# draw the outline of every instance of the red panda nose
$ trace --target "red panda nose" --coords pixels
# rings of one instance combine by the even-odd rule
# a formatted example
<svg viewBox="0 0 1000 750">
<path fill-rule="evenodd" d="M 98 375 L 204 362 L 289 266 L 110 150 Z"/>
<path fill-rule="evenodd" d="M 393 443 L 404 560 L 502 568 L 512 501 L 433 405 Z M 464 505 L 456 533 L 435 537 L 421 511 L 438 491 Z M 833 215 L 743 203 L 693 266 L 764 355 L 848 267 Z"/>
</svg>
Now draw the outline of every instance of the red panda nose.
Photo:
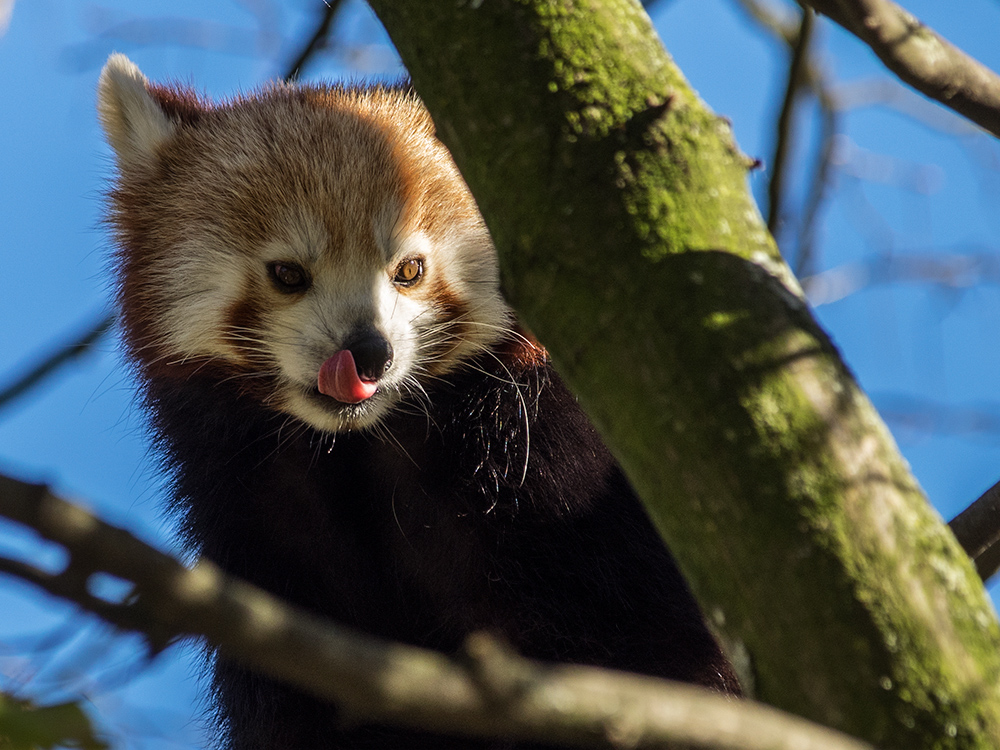
<svg viewBox="0 0 1000 750">
<path fill-rule="evenodd" d="M 377 383 L 360 380 L 352 353 L 344 348 L 326 360 L 321 367 L 317 379 L 317 387 L 319 392 L 343 403 L 355 404 L 366 400 L 374 395 L 377 390 Z"/>
<path fill-rule="evenodd" d="M 393 360 L 393 349 L 390 343 L 382 336 L 376 333 L 369 333 L 360 338 L 354 339 L 345 344 L 343 348 L 351 352 L 353 356 L 359 378 L 363 381 L 374 382 L 380 379 L 391 367 Z"/>
<path fill-rule="evenodd" d="M 393 350 L 388 341 L 379 334 L 367 332 L 344 343 L 344 347 L 326 360 L 321 366 L 317 379 L 317 387 L 320 392 L 343 403 L 356 404 L 371 398 L 377 391 L 377 380 L 388 371 L 392 363 Z"/>
</svg>

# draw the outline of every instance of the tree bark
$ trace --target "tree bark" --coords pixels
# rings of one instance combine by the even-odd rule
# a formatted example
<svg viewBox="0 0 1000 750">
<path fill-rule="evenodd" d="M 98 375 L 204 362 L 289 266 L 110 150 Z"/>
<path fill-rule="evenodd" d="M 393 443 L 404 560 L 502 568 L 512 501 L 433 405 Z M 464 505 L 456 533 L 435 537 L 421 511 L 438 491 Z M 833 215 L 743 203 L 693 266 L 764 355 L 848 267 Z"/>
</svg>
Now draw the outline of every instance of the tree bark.
<svg viewBox="0 0 1000 750">
<path fill-rule="evenodd" d="M 451 656 L 362 634 L 297 608 L 252 585 L 229 576 L 204 559 L 191 568 L 51 493 L 47 487 L 25 483 L 0 474 L 0 513 L 61 546 L 69 562 L 57 573 L 0 555 L 0 574 L 12 575 L 92 612 L 118 628 L 143 633 L 152 652 L 190 635 L 203 637 L 224 656 L 336 704 L 346 720 L 358 723 L 380 722 L 468 737 L 516 739 L 575 747 L 694 750 L 874 750 L 870 745 L 758 703 L 741 701 L 705 688 L 591 667 L 535 663 L 515 655 L 484 632 L 469 635 L 462 655 Z M 26 714 L 22 710 L 5 711 L 4 695 L 0 692 L 0 732 L 17 747 L 64 745 L 57 739 L 80 740 L 73 747 L 104 750 L 86 743 L 89 733 L 69 703 Z M 93 576 L 105 574 L 133 587 L 122 600 L 108 600 L 92 594 Z"/>
<path fill-rule="evenodd" d="M 1000 138 L 1000 77 L 986 66 L 952 44 L 891 0 L 805 0 L 816 11 L 826 15 L 867 44 L 883 63 L 904 82 L 928 97 L 948 107 L 995 136 Z"/>
<path fill-rule="evenodd" d="M 925 500 L 884 426 L 805 304 L 797 284 L 781 259 L 745 186 L 748 161 L 734 145 L 729 126 L 701 103 L 666 54 L 638 3 L 624 0 L 372 0 L 483 211 L 499 250 L 505 292 L 526 325 L 540 338 L 627 471 L 735 660 L 746 665 L 747 687 L 764 701 L 892 749 L 1000 747 L 1000 628 L 971 563 Z"/>
</svg>

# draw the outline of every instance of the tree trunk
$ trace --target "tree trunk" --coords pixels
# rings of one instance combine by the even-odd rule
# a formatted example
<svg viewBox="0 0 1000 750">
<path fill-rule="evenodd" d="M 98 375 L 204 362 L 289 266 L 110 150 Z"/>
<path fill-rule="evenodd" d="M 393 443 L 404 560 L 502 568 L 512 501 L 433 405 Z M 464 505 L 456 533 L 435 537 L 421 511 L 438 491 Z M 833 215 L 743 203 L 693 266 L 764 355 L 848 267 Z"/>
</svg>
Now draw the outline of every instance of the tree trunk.
<svg viewBox="0 0 1000 750">
<path fill-rule="evenodd" d="M 498 246 L 506 294 L 527 326 L 538 336 L 620 460 L 682 566 L 702 605 L 759 699 L 893 749 L 1000 747 L 1000 629 L 982 586 L 968 559 L 926 501 L 887 431 L 818 325 L 765 228 L 745 185 L 748 160 L 736 149 L 727 122 L 706 110 L 666 54 L 638 2 L 620 0 L 372 0 L 483 211 Z"/>
</svg>

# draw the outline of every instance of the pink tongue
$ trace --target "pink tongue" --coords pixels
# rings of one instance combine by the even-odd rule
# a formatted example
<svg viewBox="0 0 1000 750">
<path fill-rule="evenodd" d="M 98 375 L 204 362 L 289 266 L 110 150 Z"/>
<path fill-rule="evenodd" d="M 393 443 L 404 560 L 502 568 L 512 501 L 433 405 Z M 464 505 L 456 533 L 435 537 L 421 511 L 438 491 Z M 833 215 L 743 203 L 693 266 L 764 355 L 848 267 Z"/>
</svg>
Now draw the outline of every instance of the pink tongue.
<svg viewBox="0 0 1000 750">
<path fill-rule="evenodd" d="M 318 389 L 322 393 L 344 403 L 358 403 L 371 397 L 377 389 L 377 383 L 362 380 L 358 375 L 356 365 L 352 353 L 346 349 L 338 352 L 325 361 L 321 367 L 318 377 Z"/>
</svg>

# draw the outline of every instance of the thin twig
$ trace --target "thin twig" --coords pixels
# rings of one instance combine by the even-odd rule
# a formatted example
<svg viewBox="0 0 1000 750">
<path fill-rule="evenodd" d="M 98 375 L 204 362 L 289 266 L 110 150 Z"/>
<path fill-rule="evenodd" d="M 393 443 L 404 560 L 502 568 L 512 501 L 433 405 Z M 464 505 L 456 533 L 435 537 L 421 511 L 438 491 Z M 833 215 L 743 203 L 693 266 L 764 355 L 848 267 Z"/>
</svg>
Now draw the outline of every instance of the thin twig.
<svg viewBox="0 0 1000 750">
<path fill-rule="evenodd" d="M 795 275 L 800 279 L 813 273 L 816 263 L 815 240 L 815 230 L 831 177 L 836 138 L 838 131 L 839 112 L 837 104 L 829 92 L 827 84 L 818 74 L 814 74 L 812 87 L 820 107 L 819 128 L 819 145 L 813 166 L 809 189 L 800 220 L 794 271 Z"/>
<path fill-rule="evenodd" d="M 330 0 L 326 4 L 319 22 L 314 32 L 294 60 L 287 68 L 282 77 L 287 81 L 293 81 L 299 78 L 303 69 L 317 51 L 323 47 L 328 37 L 335 18 L 342 4 L 342 0 Z"/>
<path fill-rule="evenodd" d="M 841 300 L 861 290 L 883 284 L 898 283 L 915 283 L 933 285 L 950 292 L 967 290 L 983 284 L 1000 284 L 1000 261 L 995 248 L 988 247 L 970 252 L 961 248 L 941 248 L 938 252 L 923 253 L 912 250 L 890 255 L 872 257 L 866 260 L 834 267 L 810 276 L 803 276 L 801 280 L 811 304 L 815 307 Z"/>
<path fill-rule="evenodd" d="M 801 85 L 808 85 L 820 106 L 819 131 L 819 145 L 809 181 L 809 190 L 802 212 L 796 245 L 794 273 L 800 278 L 812 274 L 815 263 L 815 229 L 824 200 L 827 184 L 830 178 L 835 139 L 838 129 L 840 101 L 831 91 L 825 76 L 809 54 L 802 58 Z M 756 23 L 790 48 L 794 58 L 802 48 L 800 39 L 804 18 L 794 19 L 777 11 L 775 7 L 753 0 L 735 0 L 736 4 Z M 769 189 L 779 190 L 777 204 L 782 202 L 779 186 L 774 185 L 773 172 Z M 790 103 L 787 90 L 782 115 Z M 777 223 L 779 217 L 775 215 L 772 220 Z"/>
<path fill-rule="evenodd" d="M 792 49 L 796 46 L 801 23 L 801 19 L 792 15 L 792 13 L 780 13 L 776 6 L 760 2 L 756 0 L 735 0 L 744 12 L 759 25 L 781 39 Z"/>
<path fill-rule="evenodd" d="M 17 399 L 39 384 L 65 364 L 84 355 L 92 349 L 112 327 L 116 316 L 112 314 L 105 314 L 82 334 L 66 344 L 61 344 L 0 391 L 0 410 L 10 405 Z"/>
<path fill-rule="evenodd" d="M 799 90 L 803 84 L 808 65 L 808 59 L 814 19 L 810 9 L 803 8 L 797 40 L 790 63 L 786 90 L 778 120 L 774 156 L 771 168 L 771 177 L 768 188 L 769 200 L 768 228 L 772 235 L 776 235 L 782 216 L 782 201 L 789 149 L 792 145 L 793 133 L 792 122 Z"/>
<path fill-rule="evenodd" d="M 725 750 L 872 750 L 867 744 L 761 704 L 737 700 L 698 687 L 587 667 L 542 665 L 517 656 L 485 636 L 472 636 L 464 659 L 360 635 L 286 604 L 261 590 L 225 575 L 207 561 L 190 568 L 51 493 L 47 488 L 0 476 L 0 514 L 30 527 L 65 548 L 71 560 L 65 571 L 53 575 L 13 561 L 0 561 L 0 571 L 18 576 L 97 613 L 120 627 L 145 633 L 154 648 L 181 637 L 203 636 L 225 656 L 337 704 L 352 721 L 387 723 L 464 736 L 516 739 L 581 747 L 661 748 L 665 746 Z M 86 590 L 88 577 L 100 571 L 134 583 L 134 593 L 121 603 L 99 601 Z"/>
<path fill-rule="evenodd" d="M 890 0 L 804 0 L 815 10 L 827 16 L 865 42 L 891 71 L 902 80 L 927 96 L 947 106 L 996 136 L 1000 137 L 1000 76 L 955 46 Z"/>
</svg>

